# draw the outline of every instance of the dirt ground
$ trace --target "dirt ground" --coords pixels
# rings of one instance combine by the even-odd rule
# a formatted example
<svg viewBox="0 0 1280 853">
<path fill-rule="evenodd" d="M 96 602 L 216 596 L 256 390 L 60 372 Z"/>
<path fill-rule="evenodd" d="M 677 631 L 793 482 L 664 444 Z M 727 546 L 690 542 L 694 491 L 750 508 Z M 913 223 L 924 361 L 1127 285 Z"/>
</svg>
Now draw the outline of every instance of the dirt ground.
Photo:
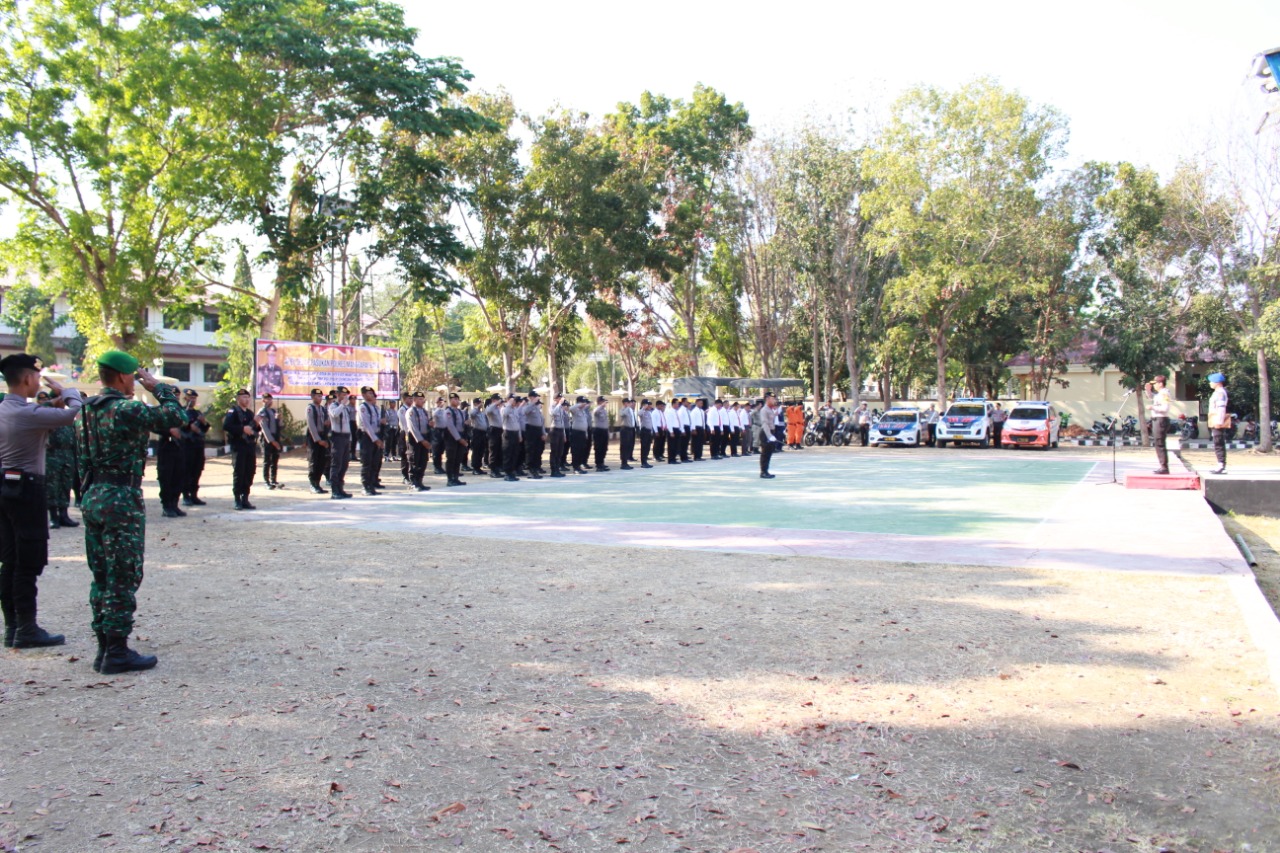
<svg viewBox="0 0 1280 853">
<path fill-rule="evenodd" d="M 42 623 L 68 634 L 68 646 L 0 655 L 0 849 L 28 851 L 134 850 L 399 850 L 908 851 L 943 849 L 1007 851 L 1280 851 L 1280 698 L 1257 649 L 1241 639 L 1237 603 L 1221 579 L 661 551 L 444 537 L 403 537 L 330 526 L 280 525 L 270 538 L 252 539 L 230 505 L 227 460 L 211 460 L 205 479 L 209 506 L 169 521 L 149 499 L 147 580 L 141 590 L 135 646 L 161 658 L 152 672 L 109 677 L 93 674 L 81 531 L 52 531 L 51 564 L 41 583 Z M 259 506 L 310 499 L 297 453 L 282 464 L 283 492 L 254 491 Z"/>
</svg>

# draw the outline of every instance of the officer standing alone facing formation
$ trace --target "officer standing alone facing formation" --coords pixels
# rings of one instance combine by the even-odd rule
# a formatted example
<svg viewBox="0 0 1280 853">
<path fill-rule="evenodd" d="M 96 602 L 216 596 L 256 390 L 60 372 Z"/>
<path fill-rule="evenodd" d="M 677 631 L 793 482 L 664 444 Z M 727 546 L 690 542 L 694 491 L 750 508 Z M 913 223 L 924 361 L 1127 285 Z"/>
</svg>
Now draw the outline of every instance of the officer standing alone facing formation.
<svg viewBox="0 0 1280 853">
<path fill-rule="evenodd" d="M 1144 386 L 1149 399 L 1149 410 L 1151 418 L 1151 433 L 1159 467 L 1152 473 L 1164 475 L 1169 473 L 1166 440 L 1168 430 L 1171 402 L 1169 393 L 1166 388 L 1166 380 L 1164 376 L 1157 376 Z"/>
<path fill-rule="evenodd" d="M 374 496 L 378 494 L 379 478 L 382 461 L 383 442 L 380 436 L 381 418 L 376 399 L 376 391 L 371 387 L 365 386 L 361 388 L 362 400 L 357 411 L 357 423 L 360 447 L 361 479 L 364 496 Z"/>
<path fill-rule="evenodd" d="M 78 441 L 87 485 L 83 500 L 87 560 L 93 577 L 89 596 L 92 613 L 92 626 L 100 647 L 93 667 L 105 675 L 148 669 L 156 665 L 156 657 L 141 655 L 128 647 L 127 640 L 133 628 L 137 591 L 142 582 L 145 541 L 145 512 L 141 487 L 148 435 L 182 424 L 182 411 L 173 387 L 159 382 L 129 354 L 112 350 L 101 355 L 97 361 L 103 390 L 85 403 Z M 135 380 L 159 400 L 157 408 L 133 399 Z"/>
<path fill-rule="evenodd" d="M 334 401 L 329 406 L 328 410 L 330 429 L 330 484 L 331 500 L 352 498 L 351 493 L 345 491 L 345 478 L 350 462 L 354 420 L 347 402 L 349 391 L 345 386 L 339 386 L 334 391 Z"/>
<path fill-rule="evenodd" d="M 263 406 L 258 412 L 255 419 L 260 431 L 259 436 L 263 450 L 262 470 L 264 481 L 271 490 L 284 487 L 278 482 L 278 465 L 282 446 L 279 411 L 275 409 L 273 396 L 269 393 L 263 395 Z"/>
<path fill-rule="evenodd" d="M 1226 473 L 1226 448 L 1227 434 L 1231 427 L 1231 418 L 1228 412 L 1228 396 L 1225 386 L 1225 377 L 1220 371 L 1209 375 L 1208 379 L 1213 389 L 1208 408 L 1207 418 L 1218 468 L 1210 472 L 1219 475 Z"/>
<path fill-rule="evenodd" d="M 771 395 L 766 398 L 758 416 L 758 420 L 754 428 L 759 439 L 760 449 L 760 478 L 771 479 L 775 477 L 769 470 L 772 455 L 775 449 L 782 443 L 777 434 L 775 426 L 779 413 L 776 407 L 776 399 Z"/>
<path fill-rule="evenodd" d="M 189 506 L 203 506 L 207 503 L 198 497 L 200 482 L 205 466 L 205 437 L 211 427 L 203 412 L 198 409 L 198 392 L 189 388 L 184 392 L 185 406 L 183 413 L 186 422 L 181 429 L 184 461 L 183 504 Z"/>
<path fill-rule="evenodd" d="M 72 424 L 83 403 L 77 390 L 62 388 L 55 380 L 44 378 L 56 403 L 44 407 L 27 401 L 40 391 L 39 360 L 21 352 L 0 360 L 0 369 L 9 390 L 0 404 L 0 571 L 0 601 L 5 627 L 4 646 L 20 649 L 61 645 L 65 640 L 64 635 L 50 634 L 37 624 L 38 577 L 47 565 L 49 528 L 46 518 L 46 439 L 52 430 Z"/>
<path fill-rule="evenodd" d="M 321 476 L 326 476 L 329 469 L 329 442 L 328 438 L 329 420 L 328 414 L 323 404 L 324 394 L 321 388 L 311 388 L 310 393 L 311 401 L 308 405 L 306 413 L 306 422 L 307 432 L 305 441 L 308 454 L 308 478 L 312 493 L 321 494 L 326 493 L 320 486 Z"/>
<path fill-rule="evenodd" d="M 46 442 L 46 495 L 50 529 L 71 528 L 79 527 L 79 523 L 70 517 L 68 512 L 76 467 L 74 428 L 70 424 L 57 427 L 49 432 Z M 58 403 L 62 398 L 41 390 L 36 396 L 37 404 L 49 407 L 61 408 Z"/>
<path fill-rule="evenodd" d="M 240 389 L 236 396 L 236 403 L 224 417 L 223 428 L 233 455 L 233 492 L 236 510 L 252 510 L 257 508 L 249 502 L 249 494 L 254 477 L 256 461 L 256 438 L 258 426 L 250 406 L 251 396 L 247 389 Z"/>
</svg>

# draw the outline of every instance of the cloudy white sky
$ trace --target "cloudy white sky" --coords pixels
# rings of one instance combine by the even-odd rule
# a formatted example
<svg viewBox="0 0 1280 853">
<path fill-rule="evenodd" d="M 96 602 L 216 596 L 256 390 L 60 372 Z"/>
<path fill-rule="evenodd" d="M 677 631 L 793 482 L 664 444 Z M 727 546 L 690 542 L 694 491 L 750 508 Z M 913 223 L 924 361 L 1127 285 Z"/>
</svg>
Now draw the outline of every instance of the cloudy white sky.
<svg viewBox="0 0 1280 853">
<path fill-rule="evenodd" d="M 783 128 L 807 115 L 827 116 L 886 103 L 909 86 L 923 83 L 951 89 L 979 76 L 991 76 L 1036 102 L 1057 106 L 1070 120 L 1069 161 L 1132 159 L 1168 174 L 1180 156 L 1192 155 L 1234 113 L 1252 130 L 1265 108 L 1250 66 L 1255 54 L 1280 45 L 1279 0 L 1124 0 L 1045 3 L 1033 2 L 847 0 L 841 3 L 798 0 L 771 3 L 653 0 L 641 3 L 485 0 L 455 4 L 405 0 L 407 18 L 420 30 L 419 49 L 426 54 L 456 56 L 475 76 L 472 89 L 507 88 L 523 110 L 539 114 L 557 103 L 599 115 L 647 90 L 686 98 L 699 81 L 746 105 L 757 128 Z"/>
</svg>

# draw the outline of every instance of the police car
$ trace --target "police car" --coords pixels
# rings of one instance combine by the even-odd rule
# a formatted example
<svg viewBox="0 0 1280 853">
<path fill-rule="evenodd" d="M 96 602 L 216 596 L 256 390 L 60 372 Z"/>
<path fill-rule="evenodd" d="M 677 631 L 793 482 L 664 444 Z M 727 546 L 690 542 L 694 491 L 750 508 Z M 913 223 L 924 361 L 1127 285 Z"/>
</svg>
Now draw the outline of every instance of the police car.
<svg viewBox="0 0 1280 853">
<path fill-rule="evenodd" d="M 1031 447 L 1055 448 L 1058 446 L 1060 423 L 1058 414 L 1053 406 L 1047 401 L 1023 401 L 1017 403 L 1010 412 L 1001 432 L 1001 445 L 1006 448 Z"/>
<path fill-rule="evenodd" d="M 904 445 L 918 447 L 923 443 L 922 424 L 918 408 L 891 408 L 884 413 L 876 423 L 872 424 L 869 434 L 869 445 L 876 446 Z"/>
<path fill-rule="evenodd" d="M 971 443 L 985 448 L 990 445 L 992 404 L 984 398 L 957 398 L 939 419 L 936 428 L 936 443 L 939 448 L 945 447 L 949 442 L 954 444 Z"/>
</svg>

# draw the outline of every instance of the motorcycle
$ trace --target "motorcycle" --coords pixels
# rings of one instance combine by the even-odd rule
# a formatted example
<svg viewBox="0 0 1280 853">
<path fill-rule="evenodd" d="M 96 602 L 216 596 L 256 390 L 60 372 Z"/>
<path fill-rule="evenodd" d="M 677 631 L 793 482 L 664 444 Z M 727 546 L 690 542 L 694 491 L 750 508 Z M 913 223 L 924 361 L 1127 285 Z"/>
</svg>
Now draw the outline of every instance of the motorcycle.
<svg viewBox="0 0 1280 853">
<path fill-rule="evenodd" d="M 844 415 L 838 422 L 832 436 L 832 445 L 838 447 L 851 446 L 857 433 L 857 428 L 853 418 L 848 415 Z"/>
</svg>

